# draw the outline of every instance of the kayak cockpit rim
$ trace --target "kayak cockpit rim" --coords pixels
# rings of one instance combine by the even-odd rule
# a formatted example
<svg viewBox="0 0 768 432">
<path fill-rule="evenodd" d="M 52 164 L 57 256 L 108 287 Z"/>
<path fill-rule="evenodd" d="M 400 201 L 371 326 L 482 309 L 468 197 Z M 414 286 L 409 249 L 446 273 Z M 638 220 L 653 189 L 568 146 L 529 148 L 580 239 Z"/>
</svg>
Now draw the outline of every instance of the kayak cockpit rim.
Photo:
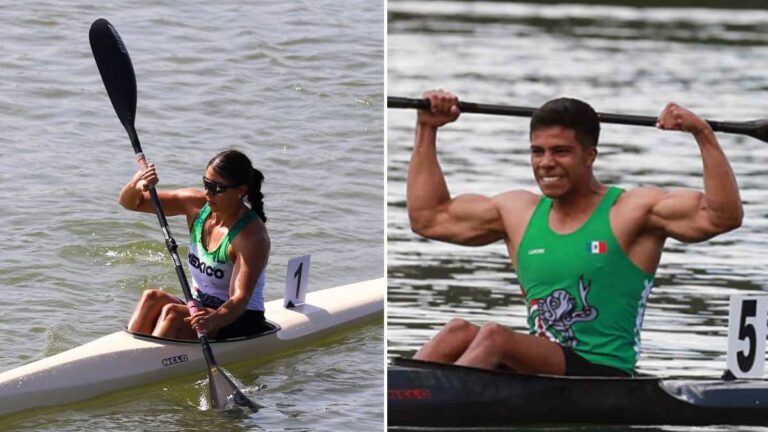
<svg viewBox="0 0 768 432">
<path fill-rule="evenodd" d="M 268 329 L 258 333 L 251 335 L 233 338 L 223 339 L 210 339 L 209 342 L 213 345 L 222 343 L 239 342 L 263 337 L 277 332 L 281 330 L 281 325 L 267 319 L 266 322 Z M 146 340 L 168 342 L 187 344 L 198 344 L 200 343 L 198 339 L 176 339 L 150 335 L 131 331 L 124 327 L 123 331 L 132 335 L 137 338 Z"/>
</svg>

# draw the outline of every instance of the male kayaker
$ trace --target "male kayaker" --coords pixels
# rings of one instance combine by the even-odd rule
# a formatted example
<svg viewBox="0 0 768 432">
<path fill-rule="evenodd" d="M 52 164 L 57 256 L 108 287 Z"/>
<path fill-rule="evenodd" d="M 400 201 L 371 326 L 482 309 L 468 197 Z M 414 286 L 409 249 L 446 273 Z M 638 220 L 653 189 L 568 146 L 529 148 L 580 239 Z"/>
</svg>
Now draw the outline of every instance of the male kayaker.
<svg viewBox="0 0 768 432">
<path fill-rule="evenodd" d="M 451 197 L 437 158 L 436 141 L 438 128 L 459 118 L 458 97 L 441 90 L 424 93 L 431 104 L 431 111 L 419 111 L 407 183 L 408 214 L 413 231 L 424 237 L 473 247 L 504 240 L 528 307 L 529 335 L 493 323 L 480 326 L 455 318 L 417 352 L 415 358 L 485 368 L 508 368 L 519 372 L 564 375 L 620 376 L 633 374 L 639 353 L 640 332 L 647 300 L 666 238 L 671 237 L 684 242 L 699 242 L 741 226 L 743 213 L 738 186 L 729 163 L 708 123 L 687 109 L 670 102 L 660 114 L 657 125 L 660 129 L 681 130 L 693 134 L 703 161 L 704 192 L 687 190 L 665 191 L 651 186 L 625 190 L 599 183 L 593 173 L 600 127 L 596 112 L 583 101 L 564 98 L 548 101 L 533 114 L 530 124 L 530 153 L 534 177 L 543 196 L 519 189 L 489 197 L 472 194 Z"/>
<path fill-rule="evenodd" d="M 264 178 L 261 172 L 254 168 L 248 157 L 239 151 L 230 150 L 219 153 L 208 162 L 203 179 L 203 190 L 191 188 L 157 192 L 167 216 L 185 215 L 190 233 L 190 247 L 188 259 L 193 295 L 204 308 L 191 316 L 189 309 L 179 298 L 158 289 L 145 290 L 128 325 L 128 330 L 169 338 L 196 339 L 195 327 L 202 328 L 213 338 L 223 339 L 250 335 L 265 329 L 264 304 L 264 271 L 269 257 L 270 241 L 265 224 L 266 218 L 263 207 L 261 187 Z M 153 213 L 154 208 L 147 191 L 149 186 L 157 184 L 158 178 L 153 164 L 145 170 L 140 170 L 121 190 L 119 201 L 122 206 L 130 210 Z"/>
</svg>

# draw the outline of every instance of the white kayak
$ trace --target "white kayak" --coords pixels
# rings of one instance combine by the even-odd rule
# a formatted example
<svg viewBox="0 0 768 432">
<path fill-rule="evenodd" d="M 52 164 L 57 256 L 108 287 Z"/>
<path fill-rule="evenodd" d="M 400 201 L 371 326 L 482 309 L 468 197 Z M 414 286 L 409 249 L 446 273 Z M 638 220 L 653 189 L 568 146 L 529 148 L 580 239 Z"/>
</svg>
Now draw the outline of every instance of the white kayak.
<svg viewBox="0 0 768 432">
<path fill-rule="evenodd" d="M 133 334 L 126 331 L 119 331 L 59 354 L 4 372 L 0 374 L 0 415 L 32 408 L 76 402 L 114 391 L 141 385 L 195 372 L 204 373 L 206 364 L 198 341 L 180 341 Z M 224 364 L 256 358 L 263 355 L 312 342 L 326 335 L 360 322 L 383 317 L 383 304 L 386 288 L 385 279 L 381 278 L 307 293 L 305 304 L 289 309 L 283 308 L 283 299 L 268 302 L 265 306 L 265 317 L 276 328 L 253 337 L 210 342 L 218 364 Z"/>
</svg>

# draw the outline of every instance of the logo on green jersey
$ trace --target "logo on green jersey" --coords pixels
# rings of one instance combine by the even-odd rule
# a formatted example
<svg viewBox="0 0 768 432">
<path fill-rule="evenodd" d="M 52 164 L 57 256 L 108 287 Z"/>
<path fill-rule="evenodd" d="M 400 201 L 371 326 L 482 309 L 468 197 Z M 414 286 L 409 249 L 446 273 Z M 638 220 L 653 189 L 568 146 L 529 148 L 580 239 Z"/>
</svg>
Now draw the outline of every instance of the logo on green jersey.
<svg viewBox="0 0 768 432">
<path fill-rule="evenodd" d="M 565 289 L 558 289 L 542 299 L 531 300 L 531 307 L 530 316 L 533 320 L 535 334 L 552 340 L 566 347 L 573 347 L 577 345 L 578 339 L 572 328 L 575 323 L 595 320 L 598 315 L 598 309 L 590 305 L 587 298 L 591 285 L 591 279 L 586 284 L 581 274 L 578 281 L 578 290 L 581 302 L 581 310 L 577 310 L 576 298 Z"/>
</svg>

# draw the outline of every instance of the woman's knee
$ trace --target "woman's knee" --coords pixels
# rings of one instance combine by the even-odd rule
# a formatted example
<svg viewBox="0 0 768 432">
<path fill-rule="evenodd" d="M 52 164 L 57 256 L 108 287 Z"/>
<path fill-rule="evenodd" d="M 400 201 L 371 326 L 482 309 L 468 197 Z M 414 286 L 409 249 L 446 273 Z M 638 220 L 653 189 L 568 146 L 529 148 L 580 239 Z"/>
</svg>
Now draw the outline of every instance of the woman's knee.
<svg viewBox="0 0 768 432">
<path fill-rule="evenodd" d="M 142 292 L 141 301 L 144 303 L 157 303 L 167 295 L 161 290 L 157 289 L 147 289 Z"/>
<path fill-rule="evenodd" d="M 160 320 L 167 320 L 180 321 L 189 316 L 188 310 L 186 306 L 181 304 L 175 303 L 170 303 L 163 306 L 161 313 Z"/>
</svg>

